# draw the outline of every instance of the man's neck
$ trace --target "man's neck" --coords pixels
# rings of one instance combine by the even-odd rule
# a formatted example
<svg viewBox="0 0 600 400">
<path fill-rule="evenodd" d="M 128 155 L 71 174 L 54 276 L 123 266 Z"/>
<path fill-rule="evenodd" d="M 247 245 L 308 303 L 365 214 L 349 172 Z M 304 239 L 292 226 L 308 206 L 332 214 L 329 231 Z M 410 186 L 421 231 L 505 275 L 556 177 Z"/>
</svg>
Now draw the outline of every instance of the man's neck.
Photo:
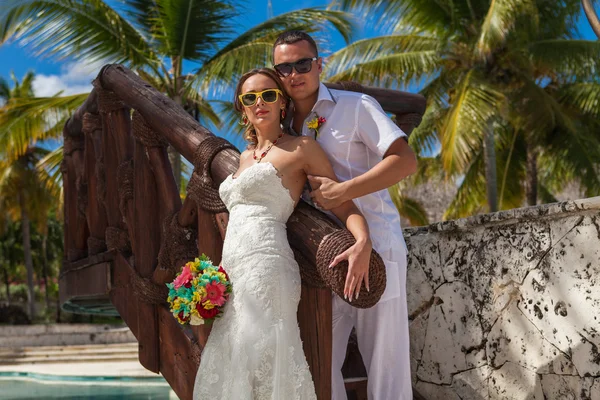
<svg viewBox="0 0 600 400">
<path fill-rule="evenodd" d="M 293 125 L 294 131 L 300 133 L 302 129 L 302 125 L 307 117 L 311 112 L 318 99 L 318 91 L 313 95 L 308 98 L 301 101 L 294 101 L 294 118 Z"/>
</svg>

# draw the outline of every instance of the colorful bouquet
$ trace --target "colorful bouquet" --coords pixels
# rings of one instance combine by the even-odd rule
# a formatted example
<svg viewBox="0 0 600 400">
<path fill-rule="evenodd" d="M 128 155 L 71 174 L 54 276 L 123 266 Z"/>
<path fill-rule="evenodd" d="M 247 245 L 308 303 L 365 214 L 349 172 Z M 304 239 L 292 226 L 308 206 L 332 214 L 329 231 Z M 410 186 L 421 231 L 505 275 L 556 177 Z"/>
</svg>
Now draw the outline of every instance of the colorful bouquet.
<svg viewBox="0 0 600 400">
<path fill-rule="evenodd" d="M 214 266 L 209 258 L 203 254 L 201 257 L 187 263 L 176 277 L 172 283 L 166 284 L 170 291 L 167 300 L 170 305 L 170 310 L 179 323 L 183 324 L 200 325 L 212 322 L 221 315 L 223 307 L 232 291 L 232 286 L 228 276 L 223 268 Z"/>
</svg>

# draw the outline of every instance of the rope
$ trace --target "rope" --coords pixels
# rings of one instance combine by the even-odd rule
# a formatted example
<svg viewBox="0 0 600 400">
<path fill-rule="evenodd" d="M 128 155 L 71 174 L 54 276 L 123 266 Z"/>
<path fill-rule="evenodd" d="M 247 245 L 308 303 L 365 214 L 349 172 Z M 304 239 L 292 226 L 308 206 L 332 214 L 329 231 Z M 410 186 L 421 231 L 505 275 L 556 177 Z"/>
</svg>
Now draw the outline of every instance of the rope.
<svg viewBox="0 0 600 400">
<path fill-rule="evenodd" d="M 137 140 L 147 147 L 167 147 L 168 143 L 165 138 L 160 135 L 153 130 L 147 123 L 143 117 L 138 111 L 134 111 L 132 119 L 132 131 Z"/>
<path fill-rule="evenodd" d="M 324 237 L 320 244 L 317 253 L 317 268 L 323 281 L 339 296 L 344 300 L 344 289 L 346 277 L 348 269 L 348 262 L 344 261 L 332 268 L 328 267 L 336 256 L 349 248 L 355 243 L 355 239 L 349 231 L 345 230 L 338 230 Z M 348 304 L 358 308 L 369 308 L 376 304 L 385 290 L 386 282 L 386 272 L 384 263 L 380 256 L 373 250 L 370 260 L 369 273 L 370 292 L 367 292 L 364 282 L 359 293 L 359 298 L 351 301 L 345 300 Z"/>
<path fill-rule="evenodd" d="M 237 150 L 233 145 L 223 138 L 212 136 L 202 141 L 196 150 L 193 161 L 195 168 L 187 188 L 187 194 L 197 205 L 205 210 L 214 213 L 225 212 L 228 210 L 219 195 L 218 188 L 213 181 L 210 172 L 210 167 L 216 155 L 220 152 L 226 149 L 232 149 Z"/>
</svg>

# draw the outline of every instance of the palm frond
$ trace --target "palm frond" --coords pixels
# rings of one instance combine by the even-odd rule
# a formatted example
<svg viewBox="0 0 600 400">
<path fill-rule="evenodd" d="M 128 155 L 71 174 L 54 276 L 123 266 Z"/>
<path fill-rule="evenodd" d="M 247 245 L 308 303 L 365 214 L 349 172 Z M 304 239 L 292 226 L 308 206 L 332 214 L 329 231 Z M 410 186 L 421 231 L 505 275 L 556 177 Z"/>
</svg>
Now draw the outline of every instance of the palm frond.
<svg viewBox="0 0 600 400">
<path fill-rule="evenodd" d="M 450 109 L 443 124 L 441 135 L 442 148 L 441 153 L 445 170 L 450 174 L 461 173 L 471 165 L 474 154 L 480 149 L 483 135 L 489 127 L 489 121 L 494 116 L 503 114 L 506 100 L 503 94 L 478 77 L 475 71 L 471 70 L 463 79 L 454 96 L 450 100 Z"/>
<path fill-rule="evenodd" d="M 567 131 L 573 131 L 575 122 L 570 114 L 568 114 L 566 108 L 562 106 L 553 95 L 526 76 L 522 76 L 522 80 L 524 84 L 516 93 L 513 104 L 519 110 L 516 110 L 522 120 L 529 137 L 539 141 L 543 140 L 543 136 L 548 132 L 550 132 L 558 126 L 562 126 Z"/>
<path fill-rule="evenodd" d="M 487 201 L 486 194 L 486 181 L 485 177 L 483 151 L 479 151 L 475 156 L 471 164 L 468 168 L 459 186 L 456 194 L 452 201 L 444 213 L 443 219 L 445 220 L 461 218 L 473 215 L 483 210 Z"/>
<path fill-rule="evenodd" d="M 417 171 L 407 179 L 411 186 L 416 186 L 424 184 L 433 180 L 437 180 L 441 181 L 445 180 L 446 176 L 441 160 L 440 154 L 432 157 L 417 157 Z"/>
<path fill-rule="evenodd" d="M 584 190 L 586 197 L 600 196 L 600 143 L 596 133 L 600 131 L 600 125 L 594 120 L 595 124 L 577 126 L 570 132 L 563 127 L 559 127 L 553 131 L 549 138 L 540 159 L 539 163 L 544 166 L 540 180 L 551 190 L 558 191 L 569 181 L 574 179 L 578 181 Z"/>
<path fill-rule="evenodd" d="M 395 31 L 408 30 L 414 32 L 426 32 L 437 34 L 450 30 L 453 24 L 453 16 L 455 9 L 451 0 L 409 0 L 401 1 L 379 0 L 342 0 L 340 3 L 341 8 L 347 10 L 352 10 L 358 15 L 363 15 L 367 16 L 366 23 L 373 23 L 387 32 L 390 28 Z"/>
<path fill-rule="evenodd" d="M 0 43 L 4 43 L 11 39 L 15 39 L 39 56 L 54 56 L 60 59 L 69 59 L 84 60 L 89 63 L 100 60 L 107 60 L 111 62 L 124 63 L 134 66 L 151 64 L 157 59 L 142 35 L 111 7 L 101 0 L 5 0 L 0 18 Z"/>
<path fill-rule="evenodd" d="M 563 39 L 549 40 L 539 41 L 531 45 L 529 52 L 531 58 L 535 66 L 548 77 L 560 75 L 572 81 L 585 80 L 592 80 L 596 79 L 600 71 L 600 41 Z"/>
<path fill-rule="evenodd" d="M 434 75 L 439 70 L 440 56 L 436 50 L 425 50 L 383 55 L 374 60 L 359 63 L 334 75 L 328 76 L 328 80 L 333 82 L 340 81 L 354 81 L 365 84 L 371 84 L 386 87 L 401 85 L 407 85 L 416 80 Z"/>
<path fill-rule="evenodd" d="M 359 40 L 335 52 L 326 58 L 323 72 L 325 77 L 334 76 L 352 67 L 357 64 L 375 60 L 382 55 L 394 54 L 406 52 L 433 51 L 440 49 L 440 42 L 438 38 L 429 37 L 417 35 L 389 35 L 374 38 Z"/>
<path fill-rule="evenodd" d="M 480 34 L 477 45 L 480 54 L 486 57 L 496 49 L 503 45 L 507 36 L 513 28 L 517 19 L 526 14 L 532 24 L 537 25 L 539 16 L 535 0 L 492 0 L 489 7 L 488 12 L 482 24 Z"/>
<path fill-rule="evenodd" d="M 583 82 L 564 86 L 560 88 L 557 95 L 559 103 L 572 108 L 596 118 L 600 117 L 600 83 L 594 82 Z"/>
<path fill-rule="evenodd" d="M 443 121 L 447 115 L 448 109 L 439 108 L 437 105 L 432 105 L 427 108 L 420 124 L 413 131 L 409 137 L 409 144 L 415 153 L 422 156 L 427 155 L 432 155 L 436 153 L 440 150 L 440 141 L 441 121 Z"/>
<path fill-rule="evenodd" d="M 260 42 L 256 41 L 236 48 L 230 52 L 212 60 L 203 66 L 194 79 L 194 84 L 198 91 L 203 95 L 207 95 L 210 90 L 214 94 L 222 94 L 228 89 L 232 89 L 239 78 L 242 74 L 255 68 L 259 68 L 265 65 L 271 57 L 272 51 L 272 42 Z"/>
<path fill-rule="evenodd" d="M 40 181 L 53 198 L 60 200 L 59 204 L 62 204 L 63 190 L 62 174 L 60 168 L 63 158 L 63 146 L 59 146 L 59 147 L 47 154 L 37 162 L 36 167 Z"/>
<path fill-rule="evenodd" d="M 210 58 L 217 50 L 218 44 L 225 40 L 233 31 L 230 20 L 236 15 L 234 6 L 227 1 L 215 0 L 181 0 L 177 1 L 155 1 L 155 17 L 153 21 L 153 38 L 156 42 L 157 51 L 161 54 L 171 58 L 185 59 L 193 61 L 204 61 Z"/>
<path fill-rule="evenodd" d="M 0 114 L 0 145 L 9 157 L 15 158 L 25 153 L 32 142 L 58 136 L 61 131 L 61 125 L 67 116 L 83 103 L 89 94 L 81 94 L 61 97 L 29 98 L 13 99 L 2 108 Z"/>
<path fill-rule="evenodd" d="M 402 195 L 397 184 L 387 189 L 388 190 L 395 205 L 398 210 L 399 214 L 410 222 L 411 226 L 421 226 L 428 225 L 429 223 L 426 210 L 420 202 L 414 199 Z"/>
<path fill-rule="evenodd" d="M 0 77 L 0 106 L 4 105 L 2 103 L 6 101 L 7 101 L 10 96 L 11 90 L 8 82 L 2 77 Z"/>
</svg>

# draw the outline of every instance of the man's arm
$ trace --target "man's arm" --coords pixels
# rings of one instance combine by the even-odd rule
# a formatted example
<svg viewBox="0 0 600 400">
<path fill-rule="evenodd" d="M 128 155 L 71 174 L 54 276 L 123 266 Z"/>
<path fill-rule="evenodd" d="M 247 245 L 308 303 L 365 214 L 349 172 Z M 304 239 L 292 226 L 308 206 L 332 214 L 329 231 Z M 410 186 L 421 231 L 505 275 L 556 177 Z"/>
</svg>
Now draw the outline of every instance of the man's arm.
<svg viewBox="0 0 600 400">
<path fill-rule="evenodd" d="M 309 181 L 313 190 L 310 195 L 318 206 L 326 210 L 334 208 L 346 201 L 388 188 L 417 171 L 417 164 L 416 157 L 403 136 L 393 142 L 386 152 L 382 161 L 377 164 L 367 172 L 348 181 L 338 183 L 326 177 L 309 176 Z"/>
<path fill-rule="evenodd" d="M 352 201 L 340 202 L 342 203 L 332 209 L 333 214 L 342 222 L 355 238 L 356 243 L 343 252 L 337 255 L 331 262 L 330 268 L 334 267 L 342 261 L 348 260 L 348 270 L 345 283 L 344 296 L 351 301 L 357 299 L 362 285 L 369 291 L 369 263 L 372 247 L 368 225 L 364 217 Z M 302 138 L 303 143 L 302 147 L 303 157 L 306 162 L 304 169 L 306 174 L 313 174 L 325 177 L 333 182 L 338 180 L 326 155 L 317 142 L 309 138 Z"/>
</svg>

